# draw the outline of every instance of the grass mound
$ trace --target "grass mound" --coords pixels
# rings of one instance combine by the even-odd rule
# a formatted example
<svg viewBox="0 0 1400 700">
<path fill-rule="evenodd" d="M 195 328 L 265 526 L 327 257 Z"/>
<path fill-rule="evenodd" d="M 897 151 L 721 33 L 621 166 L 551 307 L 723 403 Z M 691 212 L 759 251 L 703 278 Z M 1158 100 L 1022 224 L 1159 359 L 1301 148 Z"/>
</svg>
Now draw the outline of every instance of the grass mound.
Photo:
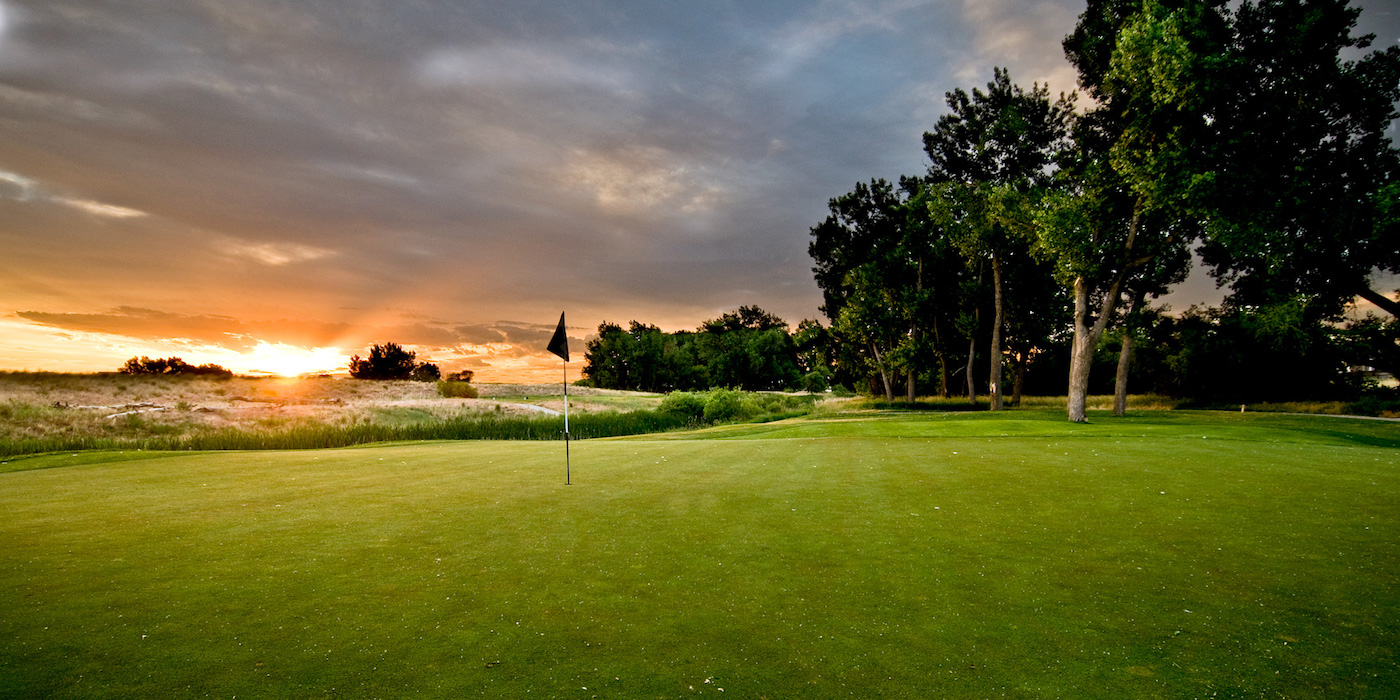
<svg viewBox="0 0 1400 700">
<path fill-rule="evenodd" d="M 81 453 L 22 458 L 0 479 L 0 697 L 395 697 L 685 697 L 704 693 L 734 697 L 1393 697 L 1400 686 L 1400 508 L 1400 445 L 1394 424 L 1331 418 L 1180 413 L 1069 425 L 1053 412 L 922 414 L 841 415 L 580 443 L 573 448 L 573 486 L 564 486 L 561 445 L 525 442 L 430 443 L 327 450 L 150 455 Z"/>
</svg>

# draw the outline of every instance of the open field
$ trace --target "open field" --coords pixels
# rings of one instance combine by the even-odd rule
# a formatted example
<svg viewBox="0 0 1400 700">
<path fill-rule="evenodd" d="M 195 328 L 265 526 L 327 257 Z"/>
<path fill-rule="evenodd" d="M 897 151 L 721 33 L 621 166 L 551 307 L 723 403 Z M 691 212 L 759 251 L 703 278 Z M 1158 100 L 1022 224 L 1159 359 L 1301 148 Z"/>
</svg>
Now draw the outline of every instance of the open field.
<svg viewBox="0 0 1400 700">
<path fill-rule="evenodd" d="M 440 397 L 435 384 L 411 381 L 376 381 L 326 377 L 302 379 L 188 376 L 149 376 L 0 372 L 0 456 L 127 443 L 154 439 L 170 446 L 186 442 L 248 444 L 247 436 L 267 436 L 273 445 L 324 446 L 317 436 L 352 430 L 368 433 L 482 419 L 518 419 L 557 415 L 563 408 L 561 385 L 478 384 L 478 399 Z M 570 391 L 570 410 L 580 415 L 654 408 L 662 399 L 658 395 L 574 387 Z M 358 440 L 331 440 L 329 444 L 350 444 Z M 312 436 L 299 443 L 298 434 Z"/>
<path fill-rule="evenodd" d="M 609 698 L 742 697 L 1395 698 L 1400 689 L 1400 430 L 1393 422 L 1169 411 L 1074 426 L 1050 410 L 1002 415 L 926 413 L 841 415 L 574 444 L 572 487 L 563 484 L 562 445 L 525 442 L 416 443 L 332 450 L 159 454 L 78 453 L 10 459 L 0 484 L 0 697 L 478 697 Z"/>
</svg>

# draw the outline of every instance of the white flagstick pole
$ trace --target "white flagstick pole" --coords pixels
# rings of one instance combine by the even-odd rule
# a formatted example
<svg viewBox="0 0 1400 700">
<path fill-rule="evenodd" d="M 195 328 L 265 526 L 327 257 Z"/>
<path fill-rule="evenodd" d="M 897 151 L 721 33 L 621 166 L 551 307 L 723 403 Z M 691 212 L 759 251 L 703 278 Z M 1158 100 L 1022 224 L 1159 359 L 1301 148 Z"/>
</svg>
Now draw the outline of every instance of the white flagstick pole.
<svg viewBox="0 0 1400 700">
<path fill-rule="evenodd" d="M 564 434 L 566 445 L 566 485 L 571 485 L 571 479 L 569 457 L 569 440 L 570 436 L 569 431 L 567 383 L 567 360 L 564 364 Z"/>
</svg>

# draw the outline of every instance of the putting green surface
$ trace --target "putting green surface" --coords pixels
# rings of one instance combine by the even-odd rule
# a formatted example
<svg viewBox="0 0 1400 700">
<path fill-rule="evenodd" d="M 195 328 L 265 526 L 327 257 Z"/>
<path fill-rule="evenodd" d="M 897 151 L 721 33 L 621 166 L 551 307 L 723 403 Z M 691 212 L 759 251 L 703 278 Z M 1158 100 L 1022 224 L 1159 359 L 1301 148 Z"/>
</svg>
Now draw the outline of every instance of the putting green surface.
<svg viewBox="0 0 1400 700">
<path fill-rule="evenodd" d="M 336 450 L 153 455 L 67 454 L 9 461 L 0 486 L 0 697 L 345 697 L 674 698 L 678 697 L 1139 698 L 1235 697 L 1396 698 L 1400 684 L 1400 425 L 1341 419 L 1172 412 L 1070 425 L 1054 414 L 880 414 L 720 428 L 693 433 L 572 443 L 572 485 L 565 485 L 562 444 L 514 442 L 425 443 Z"/>
</svg>

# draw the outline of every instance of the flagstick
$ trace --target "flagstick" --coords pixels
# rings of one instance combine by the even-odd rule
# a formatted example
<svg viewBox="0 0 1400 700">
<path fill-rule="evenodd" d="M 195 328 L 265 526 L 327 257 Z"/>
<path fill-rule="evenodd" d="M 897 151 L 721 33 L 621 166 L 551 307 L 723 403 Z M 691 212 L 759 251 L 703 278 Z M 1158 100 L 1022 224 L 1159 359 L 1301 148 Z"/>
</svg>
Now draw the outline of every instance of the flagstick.
<svg viewBox="0 0 1400 700">
<path fill-rule="evenodd" d="M 569 456 L 569 432 L 568 409 L 567 378 L 567 361 L 564 362 L 564 434 L 566 446 L 566 485 L 571 485 L 571 470 Z"/>
</svg>

